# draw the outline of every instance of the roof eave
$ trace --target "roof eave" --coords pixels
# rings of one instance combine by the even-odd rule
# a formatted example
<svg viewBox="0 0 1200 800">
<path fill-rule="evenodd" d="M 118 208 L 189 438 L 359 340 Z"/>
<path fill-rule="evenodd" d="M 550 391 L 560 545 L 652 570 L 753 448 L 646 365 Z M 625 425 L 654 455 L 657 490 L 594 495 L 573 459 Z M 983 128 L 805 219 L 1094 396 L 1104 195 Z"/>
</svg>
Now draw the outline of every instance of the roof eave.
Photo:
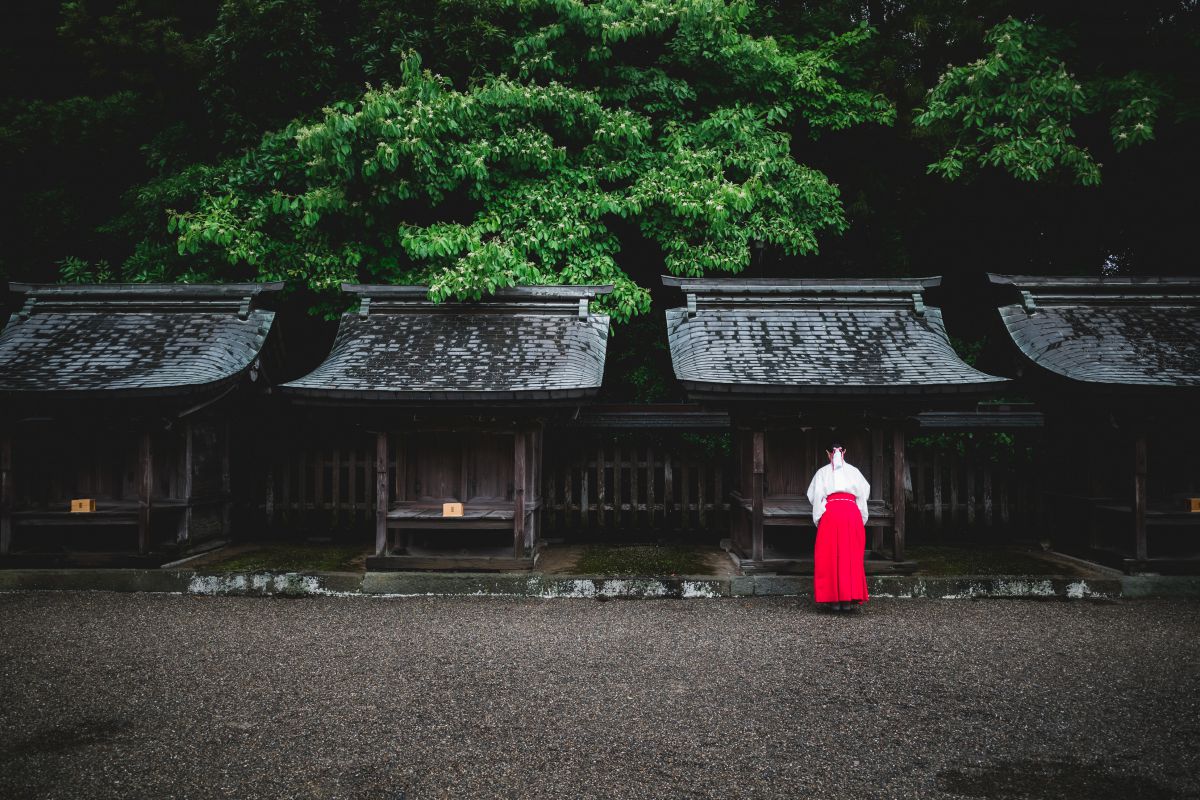
<svg viewBox="0 0 1200 800">
<path fill-rule="evenodd" d="M 768 384 L 725 383 L 680 379 L 685 389 L 691 393 L 732 396 L 751 395 L 766 397 L 776 396 L 791 399 L 807 396 L 829 399 L 860 397 L 875 399 L 888 396 L 916 396 L 932 394 L 943 395 L 986 394 L 1012 382 L 1006 378 L 997 378 L 996 380 L 974 383 L 950 384 L 918 384 L 834 385 Z"/>
<path fill-rule="evenodd" d="M 432 402 L 456 404 L 555 402 L 587 399 L 596 395 L 600 386 L 581 387 L 567 389 L 472 391 L 440 391 L 436 390 L 418 391 L 398 389 L 353 390 L 349 389 L 328 389 L 284 384 L 278 387 L 281 393 L 298 402 L 313 402 L 323 404 L 344 402 L 374 404 L 426 405 Z"/>
</svg>

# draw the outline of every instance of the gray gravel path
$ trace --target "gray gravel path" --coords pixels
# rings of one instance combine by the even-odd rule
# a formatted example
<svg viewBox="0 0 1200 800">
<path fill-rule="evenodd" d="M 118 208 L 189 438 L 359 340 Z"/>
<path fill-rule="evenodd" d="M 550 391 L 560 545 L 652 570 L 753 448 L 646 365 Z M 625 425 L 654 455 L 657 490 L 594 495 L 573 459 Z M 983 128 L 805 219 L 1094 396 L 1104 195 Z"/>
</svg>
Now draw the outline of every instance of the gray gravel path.
<svg viewBox="0 0 1200 800">
<path fill-rule="evenodd" d="M 878 600 L 850 618 L 818 612 L 797 598 L 609 602 L 480 598 L 338 598 L 295 600 L 89 593 L 0 594 L 0 797 L 105 798 L 876 798 L 1200 798 L 1200 601 L 1085 602 Z"/>
</svg>

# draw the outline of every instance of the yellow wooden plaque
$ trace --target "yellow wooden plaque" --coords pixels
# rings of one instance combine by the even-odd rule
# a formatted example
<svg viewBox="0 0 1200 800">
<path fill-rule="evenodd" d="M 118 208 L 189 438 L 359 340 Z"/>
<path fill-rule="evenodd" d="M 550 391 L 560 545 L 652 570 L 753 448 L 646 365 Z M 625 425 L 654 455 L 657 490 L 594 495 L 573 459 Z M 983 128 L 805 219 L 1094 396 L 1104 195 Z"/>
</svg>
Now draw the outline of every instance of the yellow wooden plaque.
<svg viewBox="0 0 1200 800">
<path fill-rule="evenodd" d="M 1200 497 L 1189 498 L 1190 504 L 1190 511 L 1193 513 L 1200 513 Z"/>
<path fill-rule="evenodd" d="M 94 499 L 72 499 L 70 511 L 73 513 L 87 513 L 96 511 L 96 504 Z"/>
<path fill-rule="evenodd" d="M 462 503 L 443 503 L 443 517 L 462 517 L 464 512 L 463 505 Z"/>
</svg>

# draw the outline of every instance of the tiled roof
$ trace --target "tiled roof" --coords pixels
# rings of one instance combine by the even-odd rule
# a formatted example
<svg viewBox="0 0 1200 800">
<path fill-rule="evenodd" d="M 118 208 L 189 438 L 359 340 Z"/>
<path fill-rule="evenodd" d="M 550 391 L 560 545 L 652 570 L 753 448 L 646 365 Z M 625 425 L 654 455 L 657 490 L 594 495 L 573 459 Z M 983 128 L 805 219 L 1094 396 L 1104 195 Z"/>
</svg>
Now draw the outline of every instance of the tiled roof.
<svg viewBox="0 0 1200 800">
<path fill-rule="evenodd" d="M 1006 380 L 983 373 L 962 362 L 950 345 L 939 308 L 924 305 L 923 291 L 940 283 L 938 278 L 906 280 L 701 280 L 664 278 L 664 283 L 682 289 L 688 306 L 667 310 L 668 331 L 675 374 L 690 391 L 725 391 L 770 394 L 827 394 L 838 393 L 889 394 L 972 391 L 993 386 Z"/>
<path fill-rule="evenodd" d="M 222 385 L 238 377 L 255 362 L 271 328 L 274 312 L 254 307 L 261 292 L 278 290 L 282 284 L 174 285 L 121 284 L 60 286 L 12 284 L 11 291 L 26 294 L 24 309 L 13 315 L 0 335 L 0 393 L 76 396 L 116 393 L 123 396 L 188 394 Z"/>
<path fill-rule="evenodd" d="M 481 303 L 433 303 L 426 299 L 426 287 L 346 285 L 342 289 L 362 296 L 360 310 L 343 315 L 331 354 L 312 373 L 283 385 L 284 392 L 318 398 L 381 400 L 412 402 L 564 399 L 592 395 L 599 387 L 603 376 L 609 321 L 608 316 L 591 312 L 588 301 L 612 287 L 531 287 L 503 290 Z"/>
<path fill-rule="evenodd" d="M 1046 277 L 990 275 L 992 283 L 1004 287 L 1019 301 L 1000 307 L 1000 315 L 1014 343 L 1025 358 L 1044 369 L 1071 380 L 1091 384 L 1133 387 L 1200 387 L 1200 279 L 1141 277 L 1110 278 Z"/>
</svg>

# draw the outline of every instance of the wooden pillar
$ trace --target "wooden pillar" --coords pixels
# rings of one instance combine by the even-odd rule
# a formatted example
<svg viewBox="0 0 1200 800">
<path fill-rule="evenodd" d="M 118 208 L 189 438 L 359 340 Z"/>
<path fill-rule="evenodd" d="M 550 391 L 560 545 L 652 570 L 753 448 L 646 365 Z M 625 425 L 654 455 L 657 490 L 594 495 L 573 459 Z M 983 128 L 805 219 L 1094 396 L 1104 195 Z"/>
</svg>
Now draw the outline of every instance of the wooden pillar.
<svg viewBox="0 0 1200 800">
<path fill-rule="evenodd" d="M 663 516 L 664 527 L 671 527 L 673 507 L 674 503 L 673 469 L 672 460 L 675 454 L 669 449 L 664 452 L 663 459 L 664 473 Z"/>
<path fill-rule="evenodd" d="M 902 428 L 898 426 L 893 431 L 893 495 L 892 502 L 894 519 L 893 536 L 893 559 L 898 562 L 904 560 L 905 517 L 906 502 L 904 477 L 905 473 L 905 434 Z"/>
<path fill-rule="evenodd" d="M 604 451 L 604 438 L 601 436 L 596 456 L 597 475 L 596 490 L 596 520 L 598 528 L 602 529 L 606 526 L 605 510 L 606 490 L 605 471 L 606 465 Z"/>
<path fill-rule="evenodd" d="M 387 547 L 387 516 L 389 507 L 388 444 L 388 435 L 386 431 L 376 432 L 376 556 L 386 555 Z"/>
<path fill-rule="evenodd" d="M 396 477 L 392 487 L 395 500 L 402 501 L 409 499 L 408 493 L 407 456 L 408 447 L 407 434 L 397 434 L 395 439 L 396 463 Z M 411 531 L 405 527 L 399 527 L 391 544 L 394 552 L 407 554 L 410 544 Z"/>
<path fill-rule="evenodd" d="M 882 426 L 876 425 L 871 432 L 872 451 L 871 458 L 871 486 L 869 499 L 881 501 L 883 497 L 883 489 L 885 469 L 884 452 L 884 438 Z M 872 535 L 871 550 L 877 554 L 881 554 L 883 546 L 883 528 L 877 525 L 872 528 Z"/>
<path fill-rule="evenodd" d="M 764 431 L 755 429 L 752 434 L 752 508 L 751 512 L 752 560 L 760 562 L 764 560 L 764 543 L 763 518 L 765 461 L 764 450 Z"/>
<path fill-rule="evenodd" d="M 186 543 L 190 538 L 192 511 L 193 477 L 193 433 L 191 421 L 184 421 L 182 469 L 180 493 L 185 504 L 180 517 L 176 540 L 181 544 Z"/>
<path fill-rule="evenodd" d="M 612 485 L 613 507 L 613 529 L 624 527 L 621 499 L 622 475 L 622 451 L 618 440 L 613 440 L 613 478 Z"/>
<path fill-rule="evenodd" d="M 152 435 L 150 431 L 142 431 L 139 451 L 139 480 L 138 533 L 139 553 L 146 554 L 150 549 L 153 482 L 153 466 Z"/>
<path fill-rule="evenodd" d="M 514 461 L 513 474 L 514 496 L 513 536 L 514 558 L 521 558 L 524 553 L 525 512 L 526 468 L 526 432 L 522 430 L 517 430 L 514 436 Z"/>
<path fill-rule="evenodd" d="M 408 500 L 408 487 L 407 453 L 408 447 L 407 434 L 398 434 L 395 439 L 396 448 L 396 476 L 394 484 L 394 490 L 395 498 L 400 501 Z"/>
<path fill-rule="evenodd" d="M 1145 561 L 1148 557 L 1146 522 L 1147 497 L 1146 488 L 1147 464 L 1147 446 L 1145 432 L 1140 430 L 1136 433 L 1135 450 L 1134 491 L 1134 518 L 1136 557 L 1137 561 Z"/>
<path fill-rule="evenodd" d="M 12 517 L 15 491 L 13 474 L 12 435 L 5 431 L 0 437 L 0 555 L 6 555 L 10 552 L 12 535 Z"/>
<path fill-rule="evenodd" d="M 541 527 L 543 483 L 543 447 L 544 429 L 540 423 L 532 430 L 531 453 L 532 463 L 530 484 L 532 501 L 537 503 L 531 514 L 529 539 L 531 548 L 537 548 Z"/>
<path fill-rule="evenodd" d="M 222 537 L 230 537 L 231 517 L 233 500 L 232 495 L 231 462 L 230 452 L 231 446 L 231 426 L 227 421 L 224 426 L 223 434 L 224 438 L 221 457 L 222 458 L 221 489 L 223 498 L 222 503 Z"/>
</svg>

